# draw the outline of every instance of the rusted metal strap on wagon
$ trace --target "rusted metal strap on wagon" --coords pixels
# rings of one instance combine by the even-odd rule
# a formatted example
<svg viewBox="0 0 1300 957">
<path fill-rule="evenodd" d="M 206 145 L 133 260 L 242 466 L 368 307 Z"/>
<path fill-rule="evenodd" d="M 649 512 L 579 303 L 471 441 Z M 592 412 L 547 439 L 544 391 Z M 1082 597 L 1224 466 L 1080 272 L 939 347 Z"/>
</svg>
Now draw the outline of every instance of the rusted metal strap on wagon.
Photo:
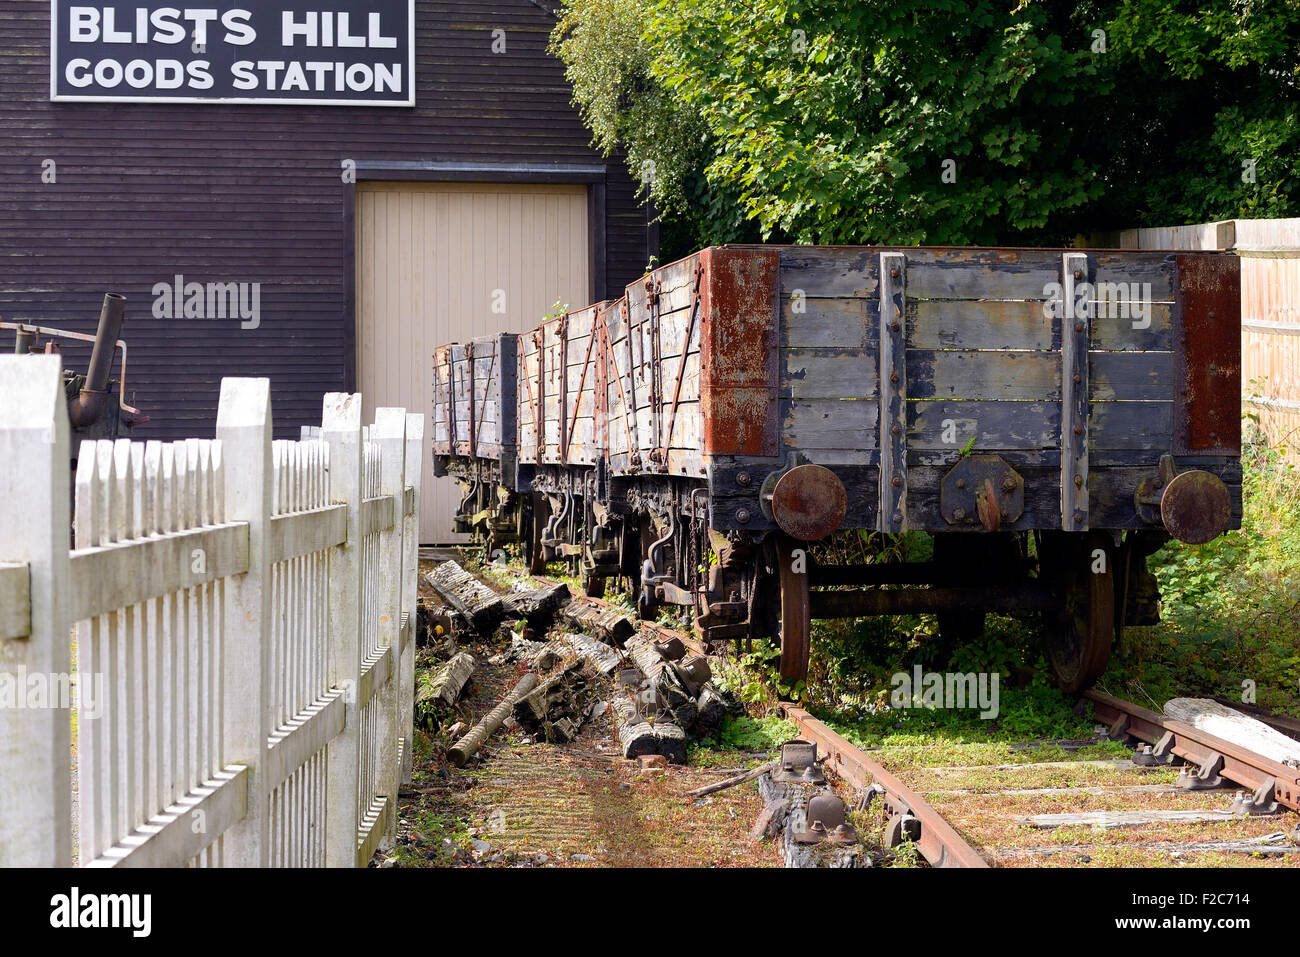
<svg viewBox="0 0 1300 957">
<path fill-rule="evenodd" d="M 451 345 L 439 348 L 439 353 L 445 365 L 446 401 L 444 408 L 447 432 L 446 452 L 451 455 L 456 454 L 456 405 L 454 359 Z M 439 396 L 437 375 L 439 364 L 435 362 L 435 396 Z"/>
<path fill-rule="evenodd" d="M 537 388 L 535 396 L 530 386 L 530 397 L 534 399 L 535 460 L 539 464 L 544 461 L 544 433 L 545 365 L 545 335 L 542 327 L 532 334 L 537 356 Z"/>
<path fill-rule="evenodd" d="M 653 275 L 646 277 L 645 283 L 651 357 L 649 372 L 649 398 L 651 422 L 650 468 L 654 468 L 656 452 L 660 444 L 662 425 L 662 346 L 660 332 L 660 314 L 659 307 L 662 290 L 662 285 L 658 277 Z"/>
<path fill-rule="evenodd" d="M 568 399 L 568 348 L 569 338 L 568 331 L 570 314 L 566 311 L 561 316 L 556 324 L 555 334 L 559 351 L 557 391 L 557 428 L 559 432 L 557 438 L 559 459 L 563 464 L 568 462 L 568 436 L 564 429 L 564 411 L 567 407 Z M 539 451 L 538 461 L 542 462 L 542 458 Z"/>
<path fill-rule="evenodd" d="M 480 404 L 476 427 L 471 436 L 471 456 L 477 455 L 477 436 L 481 435 L 484 416 L 487 410 L 489 393 L 493 376 L 496 372 L 497 352 L 497 341 L 493 340 L 492 350 L 489 359 L 489 365 L 484 381 L 484 389 L 483 400 Z M 471 373 L 471 384 L 474 380 L 474 373 L 473 360 L 471 355 L 470 365 Z M 500 431 L 498 427 L 498 443 L 500 440 Z"/>
<path fill-rule="evenodd" d="M 697 260 L 694 275 L 694 283 L 690 311 L 676 377 L 666 433 L 659 437 L 660 445 L 651 458 L 657 457 L 662 470 L 666 471 L 668 467 L 668 453 L 671 446 L 684 375 L 690 350 L 690 345 L 697 321 L 701 298 L 700 294 L 703 274 L 703 264 Z"/>
<path fill-rule="evenodd" d="M 1181 253 L 1175 256 L 1176 300 L 1174 359 L 1173 455 L 1238 455 L 1241 442 L 1241 286 L 1240 263 L 1237 257 L 1202 253 Z"/>
<path fill-rule="evenodd" d="M 574 403 L 567 431 L 565 432 L 562 453 L 562 460 L 567 463 L 569 459 L 569 451 L 582 403 L 582 397 L 587 375 L 587 371 L 591 361 L 598 330 L 598 317 L 597 310 L 592 311 L 592 327 L 582 365 L 577 390 L 577 397 Z M 567 366 L 563 377 L 567 381 Z"/>
<path fill-rule="evenodd" d="M 803 738 L 815 743 L 826 756 L 826 761 L 839 775 L 855 788 L 866 788 L 874 784 L 883 789 L 887 809 L 910 816 L 921 824 L 917 848 L 933 867 L 988 868 L 988 864 L 975 849 L 916 792 L 808 712 L 792 704 L 783 702 L 779 708 L 784 716 L 798 727 Z"/>
<path fill-rule="evenodd" d="M 880 311 L 879 321 L 880 445 L 880 503 L 877 519 L 877 530 L 887 533 L 899 533 L 905 530 L 906 478 L 906 384 L 904 323 L 906 300 L 906 256 L 896 252 L 880 253 L 879 267 Z"/>
<path fill-rule="evenodd" d="M 465 345 L 467 388 L 467 414 L 468 450 L 470 459 L 476 457 L 475 381 L 474 358 L 474 345 L 472 341 Z"/>
<path fill-rule="evenodd" d="M 1271 799 L 1294 810 L 1300 810 L 1300 768 L 1277 762 L 1198 728 L 1096 690 L 1087 690 L 1082 696 L 1093 703 L 1096 717 L 1111 727 L 1113 736 L 1128 735 L 1154 745 L 1157 758 L 1173 755 L 1255 791 L 1258 796 L 1263 789 L 1272 790 Z"/>
<path fill-rule="evenodd" d="M 1080 253 L 1064 253 L 1062 257 L 1062 308 L 1061 312 L 1062 344 L 1062 396 L 1061 523 L 1064 531 L 1083 531 L 1088 529 L 1088 470 L 1089 370 L 1088 351 L 1090 338 L 1089 319 L 1093 304 L 1078 302 L 1076 288 L 1090 282 L 1088 256 Z"/>
<path fill-rule="evenodd" d="M 630 416 L 635 415 L 636 403 L 635 378 L 636 362 L 633 351 L 631 322 L 626 297 L 620 303 L 620 312 L 626 334 L 625 339 L 627 346 L 627 390 L 623 395 L 623 413 L 625 428 L 628 432 L 628 441 L 629 463 L 632 468 L 638 468 L 641 463 L 639 451 L 639 442 L 640 432 L 639 427 L 633 430 Z M 622 380 L 620 376 L 620 390 L 622 394 Z"/>
</svg>

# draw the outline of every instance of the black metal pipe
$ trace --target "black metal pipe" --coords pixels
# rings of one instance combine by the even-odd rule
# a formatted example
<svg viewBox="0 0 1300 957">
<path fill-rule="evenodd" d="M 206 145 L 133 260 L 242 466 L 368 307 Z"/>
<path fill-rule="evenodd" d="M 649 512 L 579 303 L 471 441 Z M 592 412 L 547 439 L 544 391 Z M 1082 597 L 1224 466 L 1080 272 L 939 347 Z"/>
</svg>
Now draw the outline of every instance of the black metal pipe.
<svg viewBox="0 0 1300 957">
<path fill-rule="evenodd" d="M 106 392 L 113 355 L 123 322 L 125 297 L 119 294 L 105 293 L 91 359 L 86 376 L 85 391 Z"/>
<path fill-rule="evenodd" d="M 935 562 L 883 562 L 849 565 L 810 565 L 808 572 L 810 585 L 826 587 L 835 586 L 862 586 L 888 584 L 917 585 L 951 583 L 955 570 Z M 1004 581 L 1014 581 L 1025 578 L 1035 565 L 1031 560 L 976 570 L 982 575 L 994 575 Z"/>
<path fill-rule="evenodd" d="M 119 294 L 105 293 L 90 363 L 80 395 L 69 409 L 70 424 L 75 428 L 87 426 L 97 421 L 103 413 L 107 398 L 108 379 L 113 356 L 123 321 L 125 297 Z"/>
<path fill-rule="evenodd" d="M 1009 613 L 1018 613 L 1048 610 L 1059 606 L 1060 596 L 1053 589 L 1034 584 L 972 588 L 952 587 L 912 588 L 884 590 L 810 592 L 810 616 L 814 619 L 853 618 L 881 615 L 915 614 L 975 610 Z"/>
</svg>

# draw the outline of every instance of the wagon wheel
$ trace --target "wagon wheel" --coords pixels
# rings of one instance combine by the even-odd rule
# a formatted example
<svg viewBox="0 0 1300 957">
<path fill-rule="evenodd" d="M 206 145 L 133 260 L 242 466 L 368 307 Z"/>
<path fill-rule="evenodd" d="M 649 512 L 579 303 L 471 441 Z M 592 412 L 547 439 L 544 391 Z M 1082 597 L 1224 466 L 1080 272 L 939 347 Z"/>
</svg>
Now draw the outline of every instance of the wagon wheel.
<svg viewBox="0 0 1300 957">
<path fill-rule="evenodd" d="M 528 525 L 529 531 L 526 543 L 529 572 L 534 575 L 544 575 L 546 571 L 546 563 L 542 554 L 540 542 L 549 514 L 549 508 L 545 496 L 537 494 L 531 494 L 531 521 Z"/>
<path fill-rule="evenodd" d="M 1045 651 L 1058 685 L 1070 694 L 1085 689 L 1106 671 L 1116 631 L 1115 612 L 1115 562 L 1117 557 L 1113 544 L 1101 533 L 1085 535 L 1061 534 L 1041 537 L 1039 543 L 1041 567 L 1062 592 L 1062 601 L 1059 610 L 1043 614 Z"/>
</svg>

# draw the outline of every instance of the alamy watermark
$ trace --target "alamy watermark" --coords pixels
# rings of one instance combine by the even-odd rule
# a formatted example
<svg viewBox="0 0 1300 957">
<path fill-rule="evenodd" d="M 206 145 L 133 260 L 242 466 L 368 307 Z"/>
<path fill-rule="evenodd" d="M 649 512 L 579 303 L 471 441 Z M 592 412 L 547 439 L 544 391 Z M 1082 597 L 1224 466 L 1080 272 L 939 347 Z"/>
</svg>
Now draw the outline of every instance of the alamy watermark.
<svg viewBox="0 0 1300 957">
<path fill-rule="evenodd" d="M 246 330 L 259 328 L 261 320 L 260 310 L 261 282 L 186 282 L 183 275 L 176 274 L 173 282 L 160 281 L 151 288 L 154 299 L 152 314 L 156 319 L 239 319 L 241 328 Z"/>
<path fill-rule="evenodd" d="M 979 717 L 986 720 L 996 719 L 1000 711 L 999 672 L 955 673 L 923 672 L 921 665 L 915 665 L 912 673 L 898 672 L 891 677 L 890 705 L 896 709 L 979 709 Z"/>
<path fill-rule="evenodd" d="M 1148 329 L 1152 320 L 1152 283 L 1106 282 L 1092 283 L 1080 280 L 1073 285 L 1073 298 L 1067 298 L 1062 284 L 1053 282 L 1044 286 L 1043 314 L 1047 319 L 1062 317 L 1066 319 L 1090 318 L 1131 320 L 1133 329 Z"/>
<path fill-rule="evenodd" d="M 72 886 L 67 893 L 53 895 L 50 900 L 50 927 L 58 929 L 74 929 L 85 928 L 130 930 L 135 938 L 149 937 L 151 933 L 152 896 L 148 893 L 106 893 L 82 892 L 78 886 Z"/>
<path fill-rule="evenodd" d="M 15 671 L 0 671 L 0 710 L 76 709 L 80 719 L 95 720 L 103 714 L 105 700 L 104 674 L 81 672 L 75 674 L 61 673 L 29 672 L 25 666 L 19 665 Z"/>
</svg>

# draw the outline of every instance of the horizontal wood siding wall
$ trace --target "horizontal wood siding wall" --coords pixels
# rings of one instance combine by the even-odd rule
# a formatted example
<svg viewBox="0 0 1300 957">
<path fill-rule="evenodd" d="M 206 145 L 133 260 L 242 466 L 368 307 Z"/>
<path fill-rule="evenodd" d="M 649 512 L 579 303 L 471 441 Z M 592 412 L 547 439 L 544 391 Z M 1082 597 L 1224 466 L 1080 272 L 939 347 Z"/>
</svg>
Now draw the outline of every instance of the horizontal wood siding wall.
<svg viewBox="0 0 1300 957">
<path fill-rule="evenodd" d="M 621 158 L 600 158 L 572 106 L 561 63 L 544 52 L 554 17 L 528 0 L 418 2 L 416 36 L 416 108 L 378 108 L 49 103 L 49 4 L 35 0 L 0 1 L 0 316 L 92 333 L 104 291 L 127 295 L 128 399 L 152 417 L 133 437 L 179 438 L 212 430 L 222 375 L 271 377 L 278 435 L 289 438 L 318 415 L 323 393 L 345 389 L 351 361 L 345 275 L 352 236 L 344 226 L 346 199 L 354 187 L 341 181 L 341 161 L 452 163 L 605 164 L 606 289 L 619 289 L 640 274 L 648 259 L 646 218 Z M 153 286 L 179 274 L 188 282 L 261 282 L 260 326 L 243 330 L 235 319 L 153 319 Z M 74 346 L 64 350 L 71 368 L 85 368 L 86 353 Z M 492 29 L 506 30 L 506 53 L 491 53 Z M 57 182 L 42 184 L 42 162 L 54 160 Z"/>
</svg>

